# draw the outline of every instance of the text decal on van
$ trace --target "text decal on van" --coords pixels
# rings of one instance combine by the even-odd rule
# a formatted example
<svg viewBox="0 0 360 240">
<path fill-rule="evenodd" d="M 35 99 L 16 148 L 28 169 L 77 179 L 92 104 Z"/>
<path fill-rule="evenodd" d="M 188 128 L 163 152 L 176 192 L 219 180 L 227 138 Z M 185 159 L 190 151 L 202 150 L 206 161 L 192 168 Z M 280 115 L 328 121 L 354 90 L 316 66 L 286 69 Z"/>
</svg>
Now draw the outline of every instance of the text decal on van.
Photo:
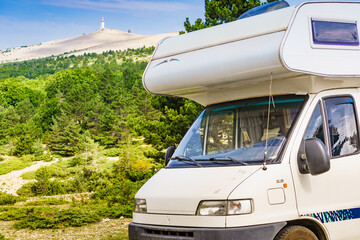
<svg viewBox="0 0 360 240">
<path fill-rule="evenodd" d="M 347 220 L 356 219 L 360 218 L 360 208 L 355 208 L 351 209 L 348 209 L 331 211 L 308 214 L 304 215 L 305 216 L 309 216 L 313 217 L 317 219 L 323 223 L 327 223 L 334 222 L 343 221 Z"/>
</svg>

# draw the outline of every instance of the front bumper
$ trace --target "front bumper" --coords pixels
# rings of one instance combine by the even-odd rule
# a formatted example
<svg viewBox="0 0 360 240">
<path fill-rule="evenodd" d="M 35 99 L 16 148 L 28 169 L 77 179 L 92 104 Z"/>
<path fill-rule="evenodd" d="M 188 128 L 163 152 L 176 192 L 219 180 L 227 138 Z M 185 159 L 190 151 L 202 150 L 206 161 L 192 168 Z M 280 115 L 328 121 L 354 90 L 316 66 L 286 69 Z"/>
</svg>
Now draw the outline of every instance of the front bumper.
<svg viewBox="0 0 360 240">
<path fill-rule="evenodd" d="M 156 226 L 133 223 L 129 223 L 129 240 L 199 240 L 261 240 L 272 240 L 276 235 L 286 224 L 286 222 L 281 222 L 279 223 L 232 228 L 199 228 L 177 227 Z"/>
</svg>

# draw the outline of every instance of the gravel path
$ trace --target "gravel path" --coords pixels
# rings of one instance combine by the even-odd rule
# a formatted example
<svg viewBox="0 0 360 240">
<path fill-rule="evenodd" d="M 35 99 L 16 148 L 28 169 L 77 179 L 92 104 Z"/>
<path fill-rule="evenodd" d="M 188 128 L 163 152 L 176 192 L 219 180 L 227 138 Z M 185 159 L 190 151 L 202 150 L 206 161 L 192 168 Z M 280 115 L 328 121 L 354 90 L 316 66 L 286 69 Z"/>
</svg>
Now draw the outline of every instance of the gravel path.
<svg viewBox="0 0 360 240">
<path fill-rule="evenodd" d="M 26 172 L 37 170 L 39 168 L 43 166 L 48 166 L 58 161 L 58 158 L 54 161 L 50 162 L 46 162 L 40 161 L 33 165 L 29 167 L 25 168 L 21 170 L 13 171 L 7 174 L 1 175 L 0 176 L 0 191 L 3 191 L 17 196 L 16 191 L 24 184 L 32 181 L 34 180 L 26 180 L 22 179 L 21 175 Z"/>
</svg>

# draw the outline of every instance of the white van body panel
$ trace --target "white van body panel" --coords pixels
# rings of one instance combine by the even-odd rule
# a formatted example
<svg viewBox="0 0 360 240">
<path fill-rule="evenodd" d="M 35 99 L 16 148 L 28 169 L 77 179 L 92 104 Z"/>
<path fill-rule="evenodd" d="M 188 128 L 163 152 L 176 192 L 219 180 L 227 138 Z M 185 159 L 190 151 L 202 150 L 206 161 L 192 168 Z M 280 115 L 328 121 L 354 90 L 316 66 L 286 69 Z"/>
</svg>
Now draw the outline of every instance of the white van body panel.
<svg viewBox="0 0 360 240">
<path fill-rule="evenodd" d="M 218 168 L 214 167 L 206 168 L 197 167 L 193 168 L 162 169 L 143 186 L 140 191 L 136 194 L 136 198 L 150 199 L 147 202 L 148 213 L 153 214 L 195 215 L 200 201 L 205 200 L 210 200 L 227 199 L 230 193 L 247 178 L 259 169 L 259 166 L 249 166 L 245 168 L 241 167 L 226 167 Z"/>
<path fill-rule="evenodd" d="M 148 72 L 144 78 L 144 85 L 148 91 L 159 94 L 166 94 L 184 96 L 198 101 L 206 105 L 212 102 L 213 97 L 211 94 L 204 103 L 201 99 L 193 98 L 194 94 L 200 93 L 204 96 L 210 94 L 209 90 L 214 88 L 216 93 L 221 89 L 228 88 L 229 84 L 241 85 L 246 84 L 250 81 L 254 84 L 268 80 L 271 71 L 277 78 L 289 76 L 290 72 L 285 69 L 281 64 L 279 57 L 278 49 L 283 38 L 285 31 L 270 34 L 258 36 L 254 38 L 237 41 L 191 52 L 179 54 L 166 60 L 162 59 L 152 60 L 148 67 Z M 254 52 L 253 49 L 255 43 L 258 51 Z M 238 51 L 238 55 L 233 53 Z M 223 63 L 219 67 L 219 62 Z M 163 63 L 165 61 L 169 62 Z"/>
<path fill-rule="evenodd" d="M 246 18 L 240 21 L 229 22 L 229 23 L 220 25 L 181 35 L 174 37 L 170 37 L 165 39 L 159 43 L 161 46 L 154 53 L 153 59 L 156 60 L 175 56 L 181 54 L 200 50 L 216 46 L 228 44 L 229 43 L 277 32 L 285 31 L 290 21 L 294 11 L 294 7 L 290 7 L 266 14 L 259 15 L 255 18 Z"/>
<path fill-rule="evenodd" d="M 144 224 L 151 224 L 157 226 L 172 226 L 195 227 L 201 227 L 222 228 L 226 228 L 226 216 L 205 216 L 185 215 L 163 214 L 147 214 L 133 213 L 133 222 Z"/>
<path fill-rule="evenodd" d="M 296 209 L 296 202 L 294 188 L 292 181 L 292 177 L 290 172 L 288 163 L 268 165 L 266 170 L 262 170 L 262 169 L 254 174 L 235 189 L 234 190 L 229 197 L 229 199 L 253 199 L 254 210 L 252 214 L 242 215 L 227 216 L 226 225 L 228 227 L 246 226 L 249 225 L 265 224 L 271 222 L 278 222 L 293 219 L 298 217 L 298 213 Z"/>
<path fill-rule="evenodd" d="M 294 161 L 290 161 L 292 174 L 294 179 L 294 185 L 296 193 L 296 198 L 299 216 L 316 216 L 322 223 L 329 233 L 332 239 L 342 239 L 351 240 L 359 239 L 360 233 L 360 219 L 347 219 L 347 209 L 360 208 L 360 191 L 357 190 L 360 182 L 360 157 L 359 153 L 354 155 L 331 158 L 331 168 L 328 172 L 315 176 L 308 174 L 300 174 L 296 159 L 298 158 L 298 154 L 305 130 L 319 101 L 323 98 L 345 96 L 351 96 L 355 99 L 359 100 L 359 94 L 358 89 L 352 89 L 341 89 L 322 92 L 318 94 L 308 101 L 308 107 L 305 114 L 301 118 L 294 132 L 294 136 L 289 144 L 293 144 L 290 157 Z M 338 218 L 332 221 L 328 216 L 338 214 Z M 360 111 L 359 105 L 355 105 L 358 114 Z M 359 118 L 357 114 L 358 125 L 359 127 Z"/>
<path fill-rule="evenodd" d="M 316 4 L 312 3 L 305 3 L 297 11 L 284 39 L 281 50 L 281 57 L 282 61 L 287 68 L 293 71 L 325 76 L 360 76 L 360 68 L 357 66 L 360 59 L 360 46 L 339 46 L 333 45 L 324 46 L 312 44 L 311 24 L 311 20 L 317 20 L 339 22 L 360 22 L 360 3 L 320 3 Z"/>
</svg>

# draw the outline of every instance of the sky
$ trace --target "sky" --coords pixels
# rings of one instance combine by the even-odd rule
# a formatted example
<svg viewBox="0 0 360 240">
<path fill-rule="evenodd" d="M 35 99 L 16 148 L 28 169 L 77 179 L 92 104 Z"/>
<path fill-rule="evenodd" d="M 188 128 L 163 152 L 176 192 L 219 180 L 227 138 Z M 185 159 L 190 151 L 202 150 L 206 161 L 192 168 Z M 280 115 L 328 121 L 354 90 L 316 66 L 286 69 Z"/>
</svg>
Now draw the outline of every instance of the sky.
<svg viewBox="0 0 360 240">
<path fill-rule="evenodd" d="M 94 32 L 100 28 L 101 18 L 104 17 L 106 28 L 115 29 L 127 32 L 130 29 L 132 33 L 146 35 L 174 32 L 184 30 L 183 24 L 187 16 L 192 23 L 198 18 L 204 18 L 204 0 L 0 0 L 0 50 L 17 47 L 32 45 L 48 41 L 73 37 L 86 33 Z"/>
</svg>

